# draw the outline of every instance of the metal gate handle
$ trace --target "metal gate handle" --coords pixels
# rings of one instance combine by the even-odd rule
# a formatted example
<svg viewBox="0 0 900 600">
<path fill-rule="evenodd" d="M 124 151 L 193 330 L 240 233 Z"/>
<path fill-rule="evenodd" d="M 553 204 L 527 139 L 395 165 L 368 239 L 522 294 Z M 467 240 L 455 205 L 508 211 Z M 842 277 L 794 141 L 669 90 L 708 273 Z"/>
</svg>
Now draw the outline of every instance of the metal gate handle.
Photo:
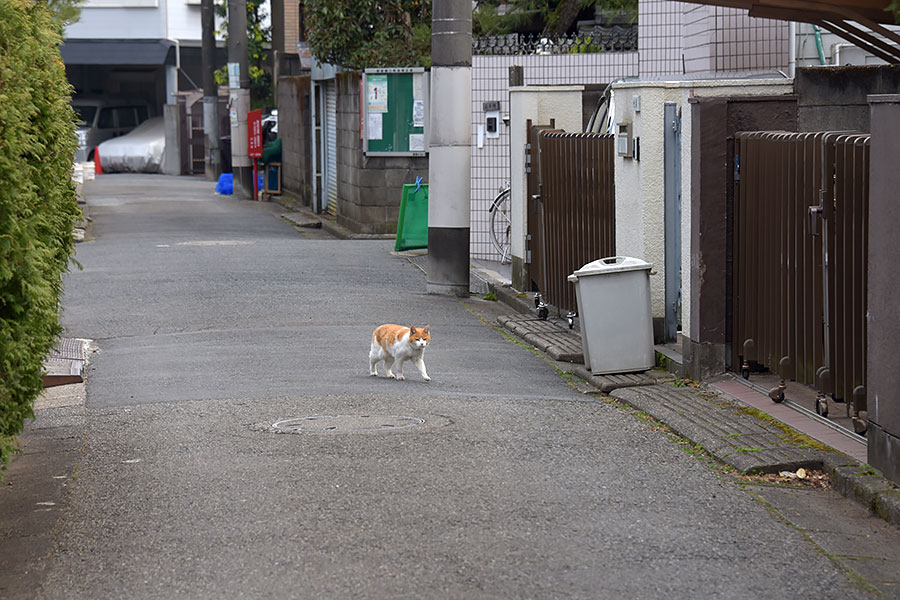
<svg viewBox="0 0 900 600">
<path fill-rule="evenodd" d="M 808 232 L 810 235 L 817 236 L 821 234 L 821 219 L 824 213 L 824 206 L 821 204 L 817 206 L 808 206 Z"/>
</svg>

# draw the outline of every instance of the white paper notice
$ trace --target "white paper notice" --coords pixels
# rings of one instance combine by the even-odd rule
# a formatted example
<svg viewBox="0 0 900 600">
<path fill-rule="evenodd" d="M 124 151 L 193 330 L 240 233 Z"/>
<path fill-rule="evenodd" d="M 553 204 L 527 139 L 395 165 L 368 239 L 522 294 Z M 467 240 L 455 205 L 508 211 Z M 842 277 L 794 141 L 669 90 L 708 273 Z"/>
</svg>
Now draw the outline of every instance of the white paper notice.
<svg viewBox="0 0 900 600">
<path fill-rule="evenodd" d="M 366 128 L 368 140 L 381 140 L 383 136 L 382 131 L 382 113 L 369 113 Z"/>
<path fill-rule="evenodd" d="M 424 127 L 425 121 L 425 106 L 423 100 L 414 100 L 413 105 L 413 127 Z"/>
<path fill-rule="evenodd" d="M 424 134 L 409 134 L 409 151 L 414 152 L 425 151 L 425 147 Z"/>
</svg>

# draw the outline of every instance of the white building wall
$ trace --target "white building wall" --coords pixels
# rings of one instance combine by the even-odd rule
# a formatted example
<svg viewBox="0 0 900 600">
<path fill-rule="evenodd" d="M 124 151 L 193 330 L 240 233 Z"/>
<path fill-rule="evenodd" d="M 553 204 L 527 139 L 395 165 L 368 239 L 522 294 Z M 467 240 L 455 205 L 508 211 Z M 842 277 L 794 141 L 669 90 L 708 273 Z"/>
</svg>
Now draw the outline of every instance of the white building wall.
<svg viewBox="0 0 900 600">
<path fill-rule="evenodd" d="M 675 102 L 682 112 L 681 133 L 682 162 L 681 167 L 682 195 L 681 243 L 682 249 L 682 331 L 690 333 L 690 274 L 692 249 L 690 243 L 691 221 L 690 203 L 691 193 L 691 113 L 688 103 L 690 97 L 781 95 L 793 93 L 792 80 L 759 79 L 755 80 L 718 80 L 663 82 L 623 82 L 613 86 L 617 122 L 633 122 L 633 138 L 640 138 L 640 160 L 617 157 L 615 168 L 616 202 L 616 254 L 642 259 L 653 264 L 650 279 L 653 318 L 665 318 L 665 235 L 664 102 Z M 640 96 L 640 112 L 633 111 L 633 96 Z"/>
<path fill-rule="evenodd" d="M 640 68 L 640 77 L 645 78 L 656 78 L 683 73 L 682 53 L 682 25 L 683 3 L 666 0 L 639 0 L 639 18 L 638 25 Z"/>
<path fill-rule="evenodd" d="M 639 31 L 640 77 L 647 79 L 664 79 L 668 77 L 704 73 L 734 73 L 752 71 L 786 70 L 788 65 L 788 22 L 749 17 L 746 10 L 665 0 L 639 0 Z"/>
<path fill-rule="evenodd" d="M 201 39 L 200 4 L 186 0 L 86 0 L 81 6 L 81 16 L 80 20 L 67 26 L 65 34 L 67 38 L 76 39 L 166 39 L 199 43 Z"/>
<path fill-rule="evenodd" d="M 197 3 L 188 3 L 184 0 L 165 0 L 168 19 L 167 22 L 167 39 L 200 43 L 202 39 L 201 6 Z"/>
<path fill-rule="evenodd" d="M 90 1 L 81 6 L 81 20 L 66 26 L 65 37 L 73 39 L 166 39 L 166 30 L 164 16 L 165 10 L 157 6 L 151 7 L 96 7 Z"/>
<path fill-rule="evenodd" d="M 684 69 L 686 73 L 705 72 L 713 72 L 715 68 L 714 55 L 712 51 L 715 40 L 714 21 L 711 20 L 710 15 L 714 7 L 708 5 L 692 4 L 686 4 L 682 9 L 682 40 L 684 59 Z"/>
</svg>

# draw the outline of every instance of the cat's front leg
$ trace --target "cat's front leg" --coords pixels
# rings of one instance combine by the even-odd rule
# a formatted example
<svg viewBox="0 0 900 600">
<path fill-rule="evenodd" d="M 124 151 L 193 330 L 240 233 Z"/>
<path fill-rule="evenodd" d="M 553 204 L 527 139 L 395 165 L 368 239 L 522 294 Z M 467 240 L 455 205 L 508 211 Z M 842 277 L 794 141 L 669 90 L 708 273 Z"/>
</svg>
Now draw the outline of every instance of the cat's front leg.
<svg viewBox="0 0 900 600">
<path fill-rule="evenodd" d="M 386 374 L 388 378 L 394 379 L 395 376 L 392 370 L 392 367 L 394 363 L 394 359 L 390 357 L 385 357 L 384 362 L 386 369 Z"/>
<path fill-rule="evenodd" d="M 404 360 L 400 359 L 396 359 L 397 368 L 396 379 L 401 381 L 405 379 L 404 375 L 403 374 L 403 366 Z"/>
<path fill-rule="evenodd" d="M 415 363 L 424 381 L 428 382 L 432 380 L 427 374 L 423 358 L 418 358 Z"/>
</svg>

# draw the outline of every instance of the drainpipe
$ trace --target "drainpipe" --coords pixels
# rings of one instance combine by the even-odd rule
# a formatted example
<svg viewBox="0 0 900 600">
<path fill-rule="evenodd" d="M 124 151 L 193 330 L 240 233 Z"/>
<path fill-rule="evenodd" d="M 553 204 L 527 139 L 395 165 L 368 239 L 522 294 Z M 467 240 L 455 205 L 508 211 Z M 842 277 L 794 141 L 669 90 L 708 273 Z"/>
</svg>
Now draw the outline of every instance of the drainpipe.
<svg viewBox="0 0 900 600">
<path fill-rule="evenodd" d="M 821 32 L 820 28 L 816 24 L 813 27 L 816 44 L 817 51 L 821 67 L 827 64 L 824 54 Z"/>
<path fill-rule="evenodd" d="M 792 80 L 796 75 L 797 52 L 797 23 L 793 21 L 789 21 L 789 76 Z"/>
</svg>

